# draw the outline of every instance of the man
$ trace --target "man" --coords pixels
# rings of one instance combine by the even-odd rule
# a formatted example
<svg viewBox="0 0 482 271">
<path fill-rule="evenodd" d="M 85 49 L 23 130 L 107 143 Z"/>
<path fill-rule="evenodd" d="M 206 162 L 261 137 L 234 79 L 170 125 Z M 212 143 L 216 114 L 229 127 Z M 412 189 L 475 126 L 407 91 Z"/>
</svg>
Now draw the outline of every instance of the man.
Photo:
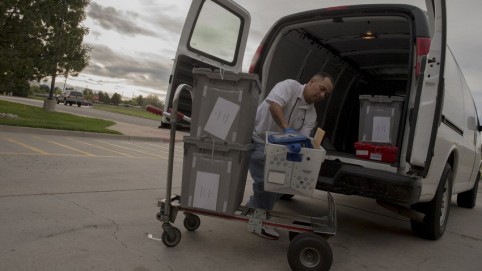
<svg viewBox="0 0 482 271">
<path fill-rule="evenodd" d="M 276 84 L 270 93 L 262 103 L 258 106 L 253 136 L 254 148 L 250 155 L 249 171 L 254 181 L 253 186 L 254 192 L 246 205 L 251 208 L 260 208 L 268 210 L 272 210 L 276 202 L 279 198 L 281 194 L 264 191 L 264 174 L 265 156 L 264 152 L 266 132 L 292 132 L 297 131 L 308 137 L 315 125 L 317 116 L 314 104 L 323 100 L 329 97 L 333 91 L 334 83 L 332 76 L 326 73 L 316 73 L 307 84 L 303 85 L 294 80 L 289 79 Z M 279 238 L 279 234 L 274 229 L 264 226 L 260 235 L 265 238 L 275 240 Z"/>
</svg>

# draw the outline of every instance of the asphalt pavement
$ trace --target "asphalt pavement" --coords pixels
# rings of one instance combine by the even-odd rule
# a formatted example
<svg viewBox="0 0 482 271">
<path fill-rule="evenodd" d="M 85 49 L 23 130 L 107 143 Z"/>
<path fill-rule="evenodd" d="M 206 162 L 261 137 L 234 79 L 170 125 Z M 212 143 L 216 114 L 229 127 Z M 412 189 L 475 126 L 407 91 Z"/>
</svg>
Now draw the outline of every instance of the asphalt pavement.
<svg viewBox="0 0 482 271">
<path fill-rule="evenodd" d="M 158 239 L 163 231 L 155 216 L 159 209 L 155 204 L 166 195 L 167 150 L 170 130 L 118 120 L 117 125 L 111 126 L 125 135 L 112 135 L 18 127 L 0 126 L 0 270 L 112 270 L 143 271 L 156 270 L 177 271 L 290 270 L 287 260 L 287 252 L 290 246 L 289 232 L 280 230 L 281 238 L 277 242 L 264 239 L 247 231 L 247 223 L 205 216 L 201 216 L 201 227 L 194 232 L 184 229 L 182 212 L 173 224 L 182 231 L 182 240 L 176 247 L 166 247 L 162 242 L 148 238 L 149 234 Z M 382 208 L 371 199 L 335 194 L 338 231 L 328 241 L 334 255 L 332 270 L 443 270 L 482 270 L 480 254 L 482 250 L 482 187 L 479 187 L 477 206 L 473 209 L 460 208 L 452 198 L 450 217 L 445 235 L 439 241 L 429 241 L 418 238 L 411 233 L 409 220 Z M 316 191 L 313 198 L 295 196 L 292 200 L 277 202 L 276 210 L 292 214 L 301 214 L 316 217 L 323 215 L 327 204 L 324 191 Z M 183 156 L 184 152 L 182 144 L 176 144 L 172 193 L 180 193 L 182 184 Z M 243 202 L 251 195 L 251 178 L 247 178 Z M 186 131 L 177 131 L 176 141 L 181 140 Z M 82 107 L 81 112 L 90 110 Z"/>
</svg>

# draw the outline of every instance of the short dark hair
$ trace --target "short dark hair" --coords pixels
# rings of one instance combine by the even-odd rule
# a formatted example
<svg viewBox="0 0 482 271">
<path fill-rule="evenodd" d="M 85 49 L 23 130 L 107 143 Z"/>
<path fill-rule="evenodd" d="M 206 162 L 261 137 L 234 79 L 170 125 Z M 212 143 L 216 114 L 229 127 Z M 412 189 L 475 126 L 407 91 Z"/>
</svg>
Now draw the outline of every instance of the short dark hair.
<svg viewBox="0 0 482 271">
<path fill-rule="evenodd" d="M 333 77 L 328 73 L 326 72 L 319 72 L 315 74 L 312 78 L 316 77 L 320 77 L 322 79 L 327 78 L 331 81 L 333 86 L 335 85 L 335 81 Z"/>
</svg>

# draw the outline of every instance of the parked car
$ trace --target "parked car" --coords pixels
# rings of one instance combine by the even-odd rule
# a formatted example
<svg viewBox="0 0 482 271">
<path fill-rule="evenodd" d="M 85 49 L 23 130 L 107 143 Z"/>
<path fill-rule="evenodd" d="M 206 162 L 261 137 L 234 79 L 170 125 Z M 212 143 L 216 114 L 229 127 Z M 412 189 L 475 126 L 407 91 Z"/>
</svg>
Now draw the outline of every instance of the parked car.
<svg viewBox="0 0 482 271">
<path fill-rule="evenodd" d="M 82 105 L 87 106 L 92 106 L 93 105 L 91 101 L 84 99 L 82 101 Z"/>
<path fill-rule="evenodd" d="M 60 94 L 59 94 L 56 96 L 57 104 L 62 103 L 66 102 L 65 101 L 65 98 L 67 94 L 68 93 L 64 92 Z"/>
<path fill-rule="evenodd" d="M 343 6 L 308 11 L 287 16 L 276 22 L 266 34 L 255 55 L 249 71 L 258 75 L 262 89 L 260 100 L 264 99 L 277 82 L 290 78 L 305 83 L 315 72 L 324 71 L 330 73 L 336 80 L 334 92 L 329 99 L 317 104 L 318 126 L 327 132 L 322 144 L 327 152 L 326 159 L 321 168 L 317 183 L 317 189 L 339 193 L 367 197 L 409 216 L 413 233 L 428 239 L 439 239 L 444 233 L 449 215 L 451 196 L 457 193 L 457 202 L 460 207 L 474 208 L 476 199 L 481 167 L 481 128 L 472 95 L 459 67 L 447 44 L 445 0 L 427 0 L 426 11 L 414 6 L 402 4 L 386 4 Z M 191 6 L 182 32 L 173 67 L 164 110 L 170 109 L 175 89 L 182 84 L 193 85 L 192 69 L 196 66 L 240 73 L 250 24 L 250 15 L 245 9 L 230 0 L 204 1 L 194 0 Z M 189 95 L 180 95 L 179 110 L 190 117 L 191 101 Z M 383 109 L 381 115 L 372 111 L 380 104 Z M 226 25 L 230 25 L 233 33 L 226 34 Z M 210 29 L 208 38 L 203 35 L 206 29 Z M 216 23 L 216 18 L 224 20 Z M 164 117 L 163 124 L 168 124 Z"/>
<path fill-rule="evenodd" d="M 65 105 L 69 104 L 71 107 L 74 103 L 75 104 L 79 107 L 81 107 L 84 102 L 84 97 L 81 91 L 70 90 L 61 94 L 56 97 L 57 101 L 57 105 L 58 104 L 62 102 Z"/>
</svg>

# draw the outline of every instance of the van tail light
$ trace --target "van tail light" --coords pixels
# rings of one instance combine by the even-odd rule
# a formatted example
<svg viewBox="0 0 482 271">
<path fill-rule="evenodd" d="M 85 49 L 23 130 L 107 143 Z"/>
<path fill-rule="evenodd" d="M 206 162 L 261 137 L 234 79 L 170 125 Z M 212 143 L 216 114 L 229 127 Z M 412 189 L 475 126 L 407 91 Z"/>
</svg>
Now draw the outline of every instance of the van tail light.
<svg viewBox="0 0 482 271">
<path fill-rule="evenodd" d="M 257 63 L 259 59 L 263 48 L 263 44 L 260 44 L 257 49 L 254 56 L 253 57 L 251 64 L 249 68 L 249 73 L 252 74 L 253 74 L 256 67 Z"/>
<path fill-rule="evenodd" d="M 423 57 L 428 55 L 430 48 L 431 43 L 431 39 L 430 38 L 418 37 L 416 40 L 417 51 L 416 70 L 416 77 L 418 77 L 421 73 L 421 62 Z"/>
</svg>

